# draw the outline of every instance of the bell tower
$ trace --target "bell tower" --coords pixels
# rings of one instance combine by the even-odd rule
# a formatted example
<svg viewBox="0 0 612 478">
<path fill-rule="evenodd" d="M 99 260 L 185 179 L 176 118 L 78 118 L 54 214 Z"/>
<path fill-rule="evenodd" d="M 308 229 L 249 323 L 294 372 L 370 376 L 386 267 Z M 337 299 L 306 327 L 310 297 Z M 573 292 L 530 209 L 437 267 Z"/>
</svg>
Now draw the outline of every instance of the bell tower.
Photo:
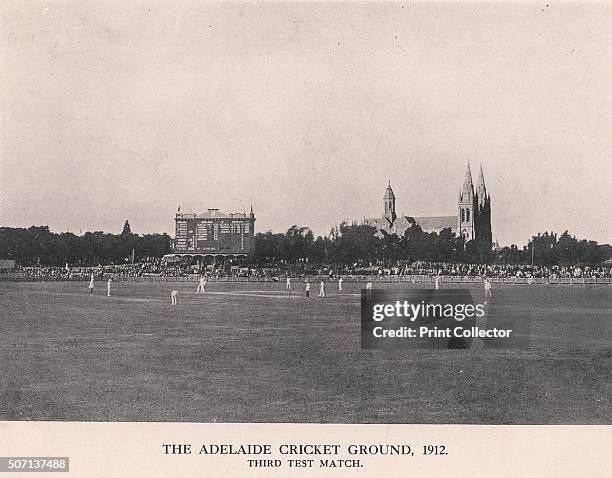
<svg viewBox="0 0 612 478">
<path fill-rule="evenodd" d="M 390 180 L 383 199 L 384 203 L 384 211 L 383 218 L 387 220 L 390 226 L 395 222 L 396 217 L 395 202 L 395 196 L 393 191 L 390 185 Z"/>
</svg>

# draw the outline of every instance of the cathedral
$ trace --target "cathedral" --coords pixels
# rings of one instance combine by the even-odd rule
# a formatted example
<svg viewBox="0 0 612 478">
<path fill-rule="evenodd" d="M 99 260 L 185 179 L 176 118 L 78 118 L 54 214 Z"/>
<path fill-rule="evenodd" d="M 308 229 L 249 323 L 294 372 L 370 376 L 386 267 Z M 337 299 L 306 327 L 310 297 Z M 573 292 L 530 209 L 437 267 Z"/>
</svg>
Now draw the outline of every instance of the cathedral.
<svg viewBox="0 0 612 478">
<path fill-rule="evenodd" d="M 491 219 L 491 199 L 486 189 L 483 171 L 481 165 L 476 188 L 474 188 L 470 166 L 468 162 L 466 174 L 458 199 L 457 214 L 448 216 L 414 217 L 403 215 L 398 217 L 396 213 L 395 195 L 389 183 L 383 198 L 384 212 L 381 217 L 363 218 L 363 224 L 375 227 L 380 231 L 402 236 L 407 229 L 416 224 L 420 226 L 425 233 L 434 232 L 438 233 L 444 229 L 449 228 L 456 235 L 461 234 L 466 242 L 475 239 L 491 244 L 492 240 Z"/>
</svg>

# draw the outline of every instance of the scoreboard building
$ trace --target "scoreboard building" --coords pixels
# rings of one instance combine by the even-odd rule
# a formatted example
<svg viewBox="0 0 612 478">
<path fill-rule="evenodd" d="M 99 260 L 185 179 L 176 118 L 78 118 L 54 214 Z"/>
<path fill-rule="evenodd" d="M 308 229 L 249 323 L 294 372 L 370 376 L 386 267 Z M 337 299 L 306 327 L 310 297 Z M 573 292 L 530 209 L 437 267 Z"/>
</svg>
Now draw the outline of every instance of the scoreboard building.
<svg viewBox="0 0 612 478">
<path fill-rule="evenodd" d="M 204 260 L 208 256 L 214 260 L 220 257 L 227 258 L 243 259 L 254 252 L 254 229 L 255 217 L 252 208 L 250 213 L 224 213 L 216 209 L 209 209 L 202 214 L 177 212 L 175 218 L 175 238 L 172 245 L 174 256 L 201 256 Z"/>
</svg>

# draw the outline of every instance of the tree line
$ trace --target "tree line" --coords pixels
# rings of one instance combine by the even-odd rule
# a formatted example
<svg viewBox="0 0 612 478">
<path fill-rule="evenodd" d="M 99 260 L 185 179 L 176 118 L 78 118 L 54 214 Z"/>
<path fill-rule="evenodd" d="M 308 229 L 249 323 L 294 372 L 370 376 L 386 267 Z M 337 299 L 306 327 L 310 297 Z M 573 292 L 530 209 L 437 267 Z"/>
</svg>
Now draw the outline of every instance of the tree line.
<svg viewBox="0 0 612 478">
<path fill-rule="evenodd" d="M 48 226 L 34 226 L 27 228 L 14 228 L 4 227 L 0 228 L 0 258 L 15 260 L 17 264 L 24 266 L 38 265 L 47 266 L 81 265 L 85 266 L 103 264 L 115 264 L 131 262 L 132 258 L 136 261 L 146 257 L 159 258 L 170 252 L 170 244 L 171 238 L 166 234 L 153 234 L 139 235 L 131 232 L 129 225 L 126 221 L 123 232 L 119 234 L 112 234 L 99 231 L 85 233 L 79 236 L 69 232 L 57 233 L 51 232 Z"/>
<path fill-rule="evenodd" d="M 549 266 L 554 265 L 568 266 L 573 265 L 597 265 L 608 259 L 612 258 L 612 245 L 600 245 L 595 241 L 575 238 L 567 230 L 559 236 L 553 232 L 545 232 L 532 237 L 528 244 L 521 249 L 514 245 L 502 248 L 497 254 L 499 262 L 509 264 L 529 264 Z"/>
<path fill-rule="evenodd" d="M 293 225 L 284 233 L 263 232 L 255 235 L 255 251 L 250 261 L 257 264 L 285 261 L 290 263 L 303 262 L 346 264 L 359 263 L 393 264 L 399 261 L 417 261 L 462 263 L 489 263 L 551 265 L 599 264 L 612 256 L 612 248 L 608 245 L 600 245 L 596 242 L 573 237 L 566 230 L 562 235 L 546 232 L 534 237 L 522 249 L 514 245 L 492 251 L 490 243 L 482 243 L 475 240 L 465 243 L 461 237 L 456 237 L 450 229 L 428 233 L 415 224 L 399 236 L 380 231 L 371 226 L 343 223 L 331 229 L 328 235 L 315 236 L 309 227 Z M 11 259 L 24 266 L 39 264 L 45 266 L 115 264 L 141 260 L 145 258 L 159 258 L 171 252 L 171 238 L 166 234 L 133 234 L 127 221 L 121 234 L 112 234 L 99 231 L 86 233 L 78 236 L 70 232 L 52 233 L 47 226 L 34 226 L 27 228 L 0 227 L 0 258 Z"/>
<path fill-rule="evenodd" d="M 378 233 L 375 227 L 367 225 L 352 225 L 343 223 L 332 229 L 328 235 L 315 237 L 310 228 L 296 225 L 290 227 L 286 233 L 275 233 L 269 232 L 257 234 L 254 258 L 257 262 L 284 261 L 290 262 L 301 261 L 348 264 L 360 261 L 390 263 L 400 260 L 459 261 L 467 260 L 484 261 L 489 251 L 483 249 L 481 244 L 473 243 L 469 248 L 465 248 L 462 240 L 455 237 L 449 228 L 438 233 L 426 233 L 417 225 L 408 229 L 404 235 L 399 236 L 382 231 Z"/>
<path fill-rule="evenodd" d="M 458 263 L 487 263 L 551 265 L 597 265 L 612 256 L 612 247 L 584 239 L 577 239 L 566 231 L 558 237 L 555 233 L 544 232 L 534 237 L 523 248 L 513 245 L 493 250 L 489 242 L 475 240 L 464 242 L 463 238 L 455 236 L 450 228 L 437 232 L 426 233 L 417 223 L 407 229 L 403 235 L 389 234 L 367 225 L 351 225 L 343 223 L 332 229 L 328 235 L 315 237 L 311 229 L 303 226 L 292 225 L 286 233 L 260 233 L 256 235 L 255 260 L 260 263 L 279 261 L 293 262 L 301 261 L 347 264 L 357 262 L 391 264 L 399 261 L 408 262 L 420 261 Z"/>
</svg>

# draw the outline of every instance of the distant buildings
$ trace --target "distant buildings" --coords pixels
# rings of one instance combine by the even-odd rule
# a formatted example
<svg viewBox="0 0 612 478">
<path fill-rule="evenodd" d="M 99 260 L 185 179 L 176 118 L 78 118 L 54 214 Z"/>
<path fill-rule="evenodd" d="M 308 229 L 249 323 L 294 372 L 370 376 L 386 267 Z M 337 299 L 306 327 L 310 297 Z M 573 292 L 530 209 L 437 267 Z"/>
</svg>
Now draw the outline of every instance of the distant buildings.
<svg viewBox="0 0 612 478">
<path fill-rule="evenodd" d="M 486 189 L 482 166 L 480 168 L 477 186 L 474 188 L 472 180 L 471 170 L 468 164 L 464 182 L 460 191 L 459 196 L 456 215 L 427 217 L 409 216 L 405 215 L 398 217 L 396 213 L 396 198 L 389 182 L 383 198 L 384 211 L 381 217 L 365 218 L 361 223 L 375 227 L 380 231 L 402 236 L 407 229 L 416 224 L 420 226 L 424 232 L 434 232 L 438 233 L 444 229 L 449 228 L 454 234 L 463 236 L 466 241 L 477 239 L 492 244 L 491 217 L 491 199 Z"/>
<path fill-rule="evenodd" d="M 175 216 L 175 238 L 172 243 L 172 256 L 196 258 L 215 261 L 222 258 L 229 259 L 244 259 L 255 251 L 255 216 L 251 207 L 250 213 L 224 213 L 216 209 L 209 209 L 203 213 L 181 213 L 179 208 Z M 405 231 L 414 225 L 419 225 L 423 231 L 429 233 L 434 232 L 439 233 L 445 229 L 449 229 L 455 234 L 460 235 L 467 241 L 476 239 L 492 246 L 491 217 L 491 198 L 486 189 L 482 167 L 480 169 L 476 189 L 473 185 L 471 171 L 468 163 L 464 181 L 460 191 L 455 215 L 424 217 L 402 215 L 398 217 L 396 211 L 396 198 L 389 182 L 383 198 L 383 213 L 380 217 L 364 218 L 362 223 L 391 234 L 403 235 Z"/>
</svg>

